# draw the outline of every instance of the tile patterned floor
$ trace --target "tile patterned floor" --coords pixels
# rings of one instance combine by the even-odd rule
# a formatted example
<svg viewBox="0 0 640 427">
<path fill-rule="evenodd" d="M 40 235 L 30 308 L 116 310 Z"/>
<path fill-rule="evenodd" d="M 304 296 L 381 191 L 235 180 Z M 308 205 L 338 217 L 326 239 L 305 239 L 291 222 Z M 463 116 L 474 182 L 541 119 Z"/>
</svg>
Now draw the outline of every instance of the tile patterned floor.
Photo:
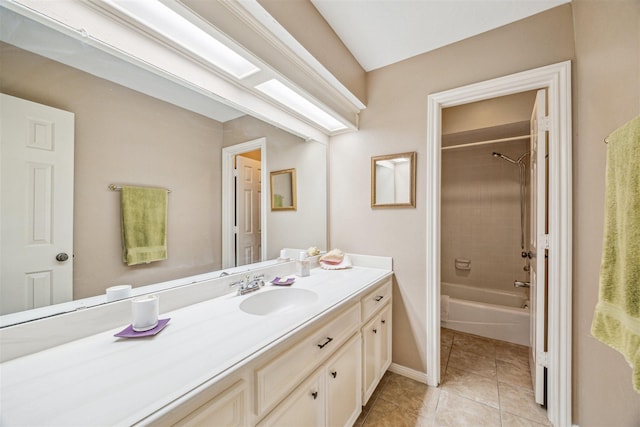
<svg viewBox="0 0 640 427">
<path fill-rule="evenodd" d="M 549 425 L 545 410 L 534 402 L 529 369 L 527 347 L 462 333 L 442 328 L 441 339 L 441 355 L 442 383 L 440 387 L 435 388 L 393 373 L 387 372 L 353 427 L 421 427 L 444 426 L 501 427 L 540 427 Z"/>
</svg>

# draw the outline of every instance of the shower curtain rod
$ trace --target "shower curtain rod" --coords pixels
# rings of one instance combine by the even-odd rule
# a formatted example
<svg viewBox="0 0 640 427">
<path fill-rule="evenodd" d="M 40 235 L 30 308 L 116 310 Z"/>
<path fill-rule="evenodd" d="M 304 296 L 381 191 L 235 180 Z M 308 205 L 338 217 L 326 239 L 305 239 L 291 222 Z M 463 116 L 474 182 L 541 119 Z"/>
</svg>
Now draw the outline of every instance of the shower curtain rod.
<svg viewBox="0 0 640 427">
<path fill-rule="evenodd" d="M 451 146 L 443 147 L 440 149 L 447 150 L 468 147 L 484 145 L 512 141 L 529 138 L 532 136 L 530 135 L 521 135 L 523 136 L 518 136 L 498 139 L 490 140 L 483 141 L 465 144 L 460 144 Z"/>
</svg>

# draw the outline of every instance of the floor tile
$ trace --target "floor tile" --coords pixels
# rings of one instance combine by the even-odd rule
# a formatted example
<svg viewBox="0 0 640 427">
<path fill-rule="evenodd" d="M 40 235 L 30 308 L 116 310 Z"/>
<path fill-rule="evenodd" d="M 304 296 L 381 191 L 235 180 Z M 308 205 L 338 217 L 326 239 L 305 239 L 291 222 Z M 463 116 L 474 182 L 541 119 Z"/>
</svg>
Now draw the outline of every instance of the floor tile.
<svg viewBox="0 0 640 427">
<path fill-rule="evenodd" d="M 480 427 L 484 426 L 509 427 L 540 427 L 549 425 L 546 410 L 535 404 L 531 384 L 528 357 L 529 347 L 480 337 L 443 328 L 441 332 L 441 373 L 442 383 L 440 388 L 430 387 L 417 381 L 389 372 L 385 374 L 353 427 L 400 427 L 467 426 Z"/>
<path fill-rule="evenodd" d="M 502 416 L 502 427 L 544 427 L 545 425 L 526 419 L 503 411 Z"/>
<path fill-rule="evenodd" d="M 393 374 L 388 371 L 387 372 L 380 381 L 378 385 L 375 390 L 374 390 L 365 407 L 364 407 L 367 412 L 374 404 L 376 400 L 384 388 L 390 377 L 391 376 L 397 374 Z"/>
<path fill-rule="evenodd" d="M 457 349 L 476 354 L 483 357 L 495 358 L 496 354 L 496 341 L 486 338 L 468 334 L 455 334 L 453 342 L 453 350 Z"/>
<path fill-rule="evenodd" d="M 399 375 L 393 374 L 387 381 L 380 394 L 376 404 L 382 399 L 400 406 L 407 411 L 418 413 L 427 416 L 434 413 L 437 405 L 440 392 L 439 388 L 427 386 L 427 385 Z"/>
<path fill-rule="evenodd" d="M 496 378 L 496 367 L 495 358 L 486 357 L 480 356 L 474 353 L 468 352 L 455 346 L 457 341 L 454 341 L 454 345 L 452 348 L 448 361 L 447 368 L 453 368 L 492 378 Z"/>
<path fill-rule="evenodd" d="M 455 394 L 442 391 L 439 400 L 435 418 L 435 426 L 452 426 L 497 427 L 501 426 L 500 412 L 496 409 L 467 399 L 459 396 Z"/>
<path fill-rule="evenodd" d="M 454 393 L 463 397 L 491 406 L 495 408 L 499 408 L 499 401 L 497 381 L 489 378 L 463 371 L 460 371 L 453 368 L 449 368 L 444 379 L 442 386 L 442 390 L 450 393 Z"/>
<path fill-rule="evenodd" d="M 417 413 L 408 411 L 403 407 L 382 399 L 378 400 L 364 421 L 363 427 L 429 427 L 433 426 L 433 420 L 426 417 Z"/>
<path fill-rule="evenodd" d="M 440 363 L 441 371 L 441 378 L 443 378 L 446 372 L 449 356 L 451 351 L 451 347 L 441 347 Z"/>
<path fill-rule="evenodd" d="M 501 342 L 496 345 L 496 359 L 505 361 L 516 364 L 523 363 L 528 363 L 529 357 L 529 347 L 519 345 L 505 342 Z"/>
<path fill-rule="evenodd" d="M 441 344 L 447 346 L 451 346 L 453 342 L 454 335 L 454 331 L 446 328 L 441 328 Z"/>
<path fill-rule="evenodd" d="M 498 384 L 500 403 L 500 408 L 503 413 L 506 412 L 545 425 L 549 425 L 546 410 L 535 403 L 533 391 L 503 383 Z"/>
<path fill-rule="evenodd" d="M 497 377 L 499 382 L 507 383 L 519 387 L 525 388 L 529 390 L 532 390 L 531 374 L 528 362 L 526 364 L 516 364 L 500 360 L 496 360 L 497 372 Z"/>
</svg>

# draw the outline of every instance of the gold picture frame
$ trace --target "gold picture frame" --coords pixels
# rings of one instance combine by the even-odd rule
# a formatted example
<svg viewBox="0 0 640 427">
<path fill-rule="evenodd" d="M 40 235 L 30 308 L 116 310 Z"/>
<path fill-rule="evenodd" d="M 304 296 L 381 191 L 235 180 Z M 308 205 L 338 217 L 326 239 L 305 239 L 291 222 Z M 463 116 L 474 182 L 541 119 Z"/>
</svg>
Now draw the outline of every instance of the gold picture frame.
<svg viewBox="0 0 640 427">
<path fill-rule="evenodd" d="M 416 152 L 402 153 L 371 157 L 371 208 L 390 207 L 415 207 L 416 191 Z"/>
<path fill-rule="evenodd" d="M 289 210 L 297 210 L 296 169 L 285 169 L 287 170 L 271 171 L 270 176 L 271 211 Z"/>
</svg>

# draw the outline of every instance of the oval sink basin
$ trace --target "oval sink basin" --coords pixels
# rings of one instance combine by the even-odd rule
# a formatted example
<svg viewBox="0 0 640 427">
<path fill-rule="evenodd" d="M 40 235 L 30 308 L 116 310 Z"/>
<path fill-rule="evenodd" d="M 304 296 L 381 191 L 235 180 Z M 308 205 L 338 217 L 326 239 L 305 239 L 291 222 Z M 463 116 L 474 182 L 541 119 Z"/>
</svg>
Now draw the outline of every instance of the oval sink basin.
<svg viewBox="0 0 640 427">
<path fill-rule="evenodd" d="M 240 305 L 240 309 L 248 314 L 261 315 L 267 315 L 279 313 L 304 306 L 314 302 L 319 298 L 315 292 L 304 289 L 296 288 L 283 288 L 285 289 L 269 290 L 254 294 L 246 298 Z"/>
</svg>

